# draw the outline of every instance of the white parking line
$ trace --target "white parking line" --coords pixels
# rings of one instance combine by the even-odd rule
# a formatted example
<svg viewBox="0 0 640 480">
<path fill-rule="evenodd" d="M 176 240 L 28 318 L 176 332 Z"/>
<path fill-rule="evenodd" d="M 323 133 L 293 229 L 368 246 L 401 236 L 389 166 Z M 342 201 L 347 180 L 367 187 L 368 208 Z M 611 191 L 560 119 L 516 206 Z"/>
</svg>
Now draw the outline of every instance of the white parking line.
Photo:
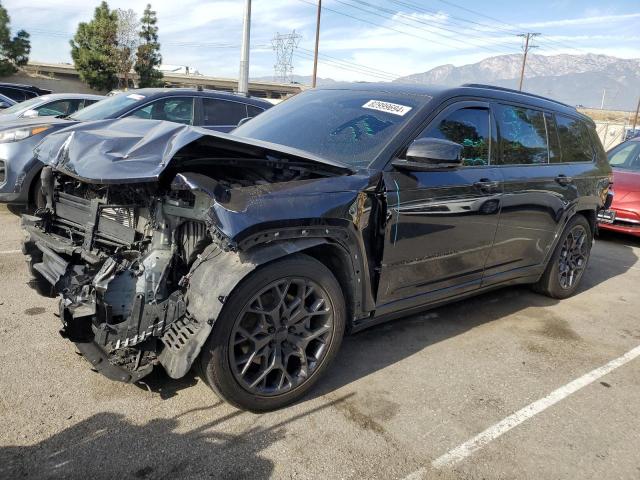
<svg viewBox="0 0 640 480">
<path fill-rule="evenodd" d="M 640 355 L 640 345 L 621 356 L 598 368 L 559 388 L 543 398 L 534 402 L 509 416 L 462 444 L 446 453 L 433 461 L 432 466 L 437 469 L 451 466 L 456 464 L 518 425 L 574 393 L 634 359 Z M 424 467 L 407 476 L 404 480 L 415 480 L 426 477 L 428 468 Z"/>
<path fill-rule="evenodd" d="M 7 254 L 5 255 L 12 254 L 21 253 L 21 250 L 6 250 L 4 251 L 0 251 L 0 255 Z"/>
</svg>

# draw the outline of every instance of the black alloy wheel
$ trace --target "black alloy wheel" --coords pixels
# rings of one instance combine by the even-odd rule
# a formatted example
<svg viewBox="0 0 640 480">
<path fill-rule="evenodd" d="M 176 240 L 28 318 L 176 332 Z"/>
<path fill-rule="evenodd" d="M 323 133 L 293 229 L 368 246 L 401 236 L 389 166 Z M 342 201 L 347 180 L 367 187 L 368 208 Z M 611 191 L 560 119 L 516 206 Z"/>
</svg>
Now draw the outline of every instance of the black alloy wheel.
<svg viewBox="0 0 640 480">
<path fill-rule="evenodd" d="M 243 388 L 254 394 L 269 396 L 281 394 L 299 385 L 311 376 L 327 353 L 327 343 L 333 332 L 333 315 L 327 292 L 315 282 L 302 278 L 288 278 L 273 282 L 255 295 L 247 304 L 238 318 L 231 335 L 229 349 L 234 377 Z"/>
<path fill-rule="evenodd" d="M 541 277 L 533 286 L 534 290 L 552 298 L 561 299 L 571 296 L 577 289 L 583 277 L 587 267 L 593 240 L 593 228 L 585 216 L 577 213 L 567 224 L 559 239 L 554 251 Z"/>
<path fill-rule="evenodd" d="M 587 245 L 588 235 L 583 225 L 575 225 L 569 232 L 563 242 L 558 260 L 558 273 L 560 286 L 564 289 L 570 289 L 574 287 L 580 279 L 585 269 L 588 257 L 588 250 Z"/>
<path fill-rule="evenodd" d="M 222 398 L 236 407 L 257 412 L 277 409 L 296 401 L 312 387 L 337 354 L 345 329 L 346 310 L 340 285 L 329 269 L 313 258 L 300 253 L 271 263 L 259 268 L 244 279 L 234 290 L 225 303 L 200 358 L 201 375 L 208 385 Z"/>
</svg>

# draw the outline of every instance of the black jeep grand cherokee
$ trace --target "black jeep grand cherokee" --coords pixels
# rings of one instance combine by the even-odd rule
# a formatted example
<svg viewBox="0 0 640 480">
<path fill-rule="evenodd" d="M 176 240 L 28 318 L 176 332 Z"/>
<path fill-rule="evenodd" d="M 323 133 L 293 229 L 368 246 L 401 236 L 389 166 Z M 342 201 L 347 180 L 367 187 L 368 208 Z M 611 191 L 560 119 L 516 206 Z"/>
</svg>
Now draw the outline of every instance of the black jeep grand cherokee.
<svg viewBox="0 0 640 480">
<path fill-rule="evenodd" d="M 160 364 L 173 379 L 183 376 L 196 363 L 205 381 L 229 403 L 255 412 L 281 407 L 301 397 L 316 382 L 335 356 L 344 333 L 498 287 L 526 282 L 555 299 L 574 294 L 587 266 L 598 212 L 609 200 L 610 169 L 591 120 L 564 104 L 527 94 L 480 85 L 441 89 L 394 85 L 358 84 L 303 92 L 227 134 L 169 123 L 127 119 L 84 124 L 52 134 L 35 151 L 46 165 L 41 179 L 47 206 L 22 220 L 27 237 L 24 247 L 39 290 L 59 293 L 63 333 L 107 378 L 135 382 Z"/>
</svg>

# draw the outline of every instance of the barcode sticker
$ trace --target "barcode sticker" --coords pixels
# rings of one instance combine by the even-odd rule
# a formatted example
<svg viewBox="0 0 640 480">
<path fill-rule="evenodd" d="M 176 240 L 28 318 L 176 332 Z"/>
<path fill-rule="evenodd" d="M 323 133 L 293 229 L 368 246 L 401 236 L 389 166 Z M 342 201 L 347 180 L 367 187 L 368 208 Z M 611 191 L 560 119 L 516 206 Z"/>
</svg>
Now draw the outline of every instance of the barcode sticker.
<svg viewBox="0 0 640 480">
<path fill-rule="evenodd" d="M 402 105 L 378 100 L 370 100 L 361 107 L 365 108 L 385 112 L 401 116 L 403 116 L 410 111 L 412 107 Z"/>
</svg>

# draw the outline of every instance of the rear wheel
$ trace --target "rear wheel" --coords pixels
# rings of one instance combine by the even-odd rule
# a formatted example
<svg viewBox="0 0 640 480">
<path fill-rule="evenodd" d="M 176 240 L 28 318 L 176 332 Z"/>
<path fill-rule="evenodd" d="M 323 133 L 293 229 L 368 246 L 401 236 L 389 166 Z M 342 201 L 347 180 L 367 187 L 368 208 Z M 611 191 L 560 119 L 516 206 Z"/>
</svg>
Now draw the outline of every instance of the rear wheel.
<svg viewBox="0 0 640 480">
<path fill-rule="evenodd" d="M 254 411 L 268 411 L 288 405 L 301 397 L 312 387 L 334 358 L 339 348 L 345 328 L 345 311 L 344 300 L 339 284 L 328 268 L 313 258 L 303 255 L 297 255 L 267 265 L 256 271 L 239 285 L 227 301 L 216 323 L 200 358 L 202 374 L 207 384 L 225 400 L 238 408 Z"/>
<path fill-rule="evenodd" d="M 577 289 L 587 266 L 593 241 L 591 226 L 585 217 L 581 215 L 576 215 L 570 221 L 563 232 L 552 257 L 542 277 L 534 286 L 535 290 L 550 297 L 560 299 L 570 297 Z"/>
</svg>

